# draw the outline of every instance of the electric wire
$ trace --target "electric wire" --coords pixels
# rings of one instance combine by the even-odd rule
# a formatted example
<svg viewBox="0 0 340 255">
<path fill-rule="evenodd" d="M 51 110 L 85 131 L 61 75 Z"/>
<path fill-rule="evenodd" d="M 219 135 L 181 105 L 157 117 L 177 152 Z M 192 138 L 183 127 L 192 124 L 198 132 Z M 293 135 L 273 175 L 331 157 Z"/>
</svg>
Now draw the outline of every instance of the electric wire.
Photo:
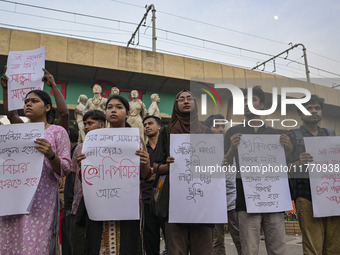
<svg viewBox="0 0 340 255">
<path fill-rule="evenodd" d="M 241 59 L 249 59 L 258 60 L 258 59 L 245 56 L 242 56 L 242 51 L 266 56 L 271 57 L 274 55 L 266 53 L 248 49 L 226 44 L 193 36 L 187 35 L 172 31 L 160 28 L 155 28 L 159 31 L 165 32 L 167 37 L 162 40 L 167 40 L 171 43 L 176 44 L 187 44 L 188 48 L 190 44 L 181 42 L 168 38 L 168 34 L 171 34 L 197 40 L 202 41 L 204 47 L 191 44 L 192 48 L 199 48 L 211 53 L 219 53 L 236 56 Z M 51 8 L 28 4 L 21 3 L 5 0 L 0 0 L 0 1 L 15 4 L 19 4 L 24 6 L 52 11 L 74 15 L 82 16 L 88 18 L 92 18 L 126 24 L 131 25 L 137 25 L 137 23 L 130 22 L 84 14 Z M 130 33 L 130 31 L 113 28 L 75 21 L 71 21 L 38 15 L 24 13 L 16 11 L 2 10 L 3 11 L 25 15 L 49 19 L 57 21 L 68 22 L 105 29 L 114 29 L 123 32 Z M 199 23 L 222 29 L 228 30 L 263 39 L 278 42 L 277 41 L 249 34 L 219 26 L 172 14 L 166 12 L 158 11 L 158 12 Z M 90 39 L 124 44 L 124 42 L 88 36 L 76 35 L 59 32 L 50 31 L 37 28 L 36 30 L 64 35 Z M 240 54 L 231 53 L 210 48 L 204 45 L 208 43 L 239 50 Z M 339 74 L 308 65 L 312 69 L 340 77 Z M 340 61 L 312 52 L 308 51 L 309 53 L 340 63 Z M 295 60 L 280 57 L 278 58 L 286 59 L 290 61 L 286 66 L 292 62 L 303 66 L 304 64 Z M 111 0 L 111 1 L 123 4 L 127 4 L 135 7 L 144 8 L 143 7 L 136 5 L 115 0 Z M 18 27 L 24 29 L 33 29 L 25 26 L 18 26 L 7 24 L 3 24 L 4 25 Z M 147 26 L 144 32 L 144 36 L 148 28 L 151 26 Z M 322 77 L 319 73 L 314 75 Z M 103 33 L 110 34 L 107 32 L 102 32 Z M 284 44 L 286 43 L 279 42 L 279 43 Z M 173 53 L 179 55 L 175 52 L 171 52 Z M 80 32 L 86 32 L 85 30 Z"/>
</svg>

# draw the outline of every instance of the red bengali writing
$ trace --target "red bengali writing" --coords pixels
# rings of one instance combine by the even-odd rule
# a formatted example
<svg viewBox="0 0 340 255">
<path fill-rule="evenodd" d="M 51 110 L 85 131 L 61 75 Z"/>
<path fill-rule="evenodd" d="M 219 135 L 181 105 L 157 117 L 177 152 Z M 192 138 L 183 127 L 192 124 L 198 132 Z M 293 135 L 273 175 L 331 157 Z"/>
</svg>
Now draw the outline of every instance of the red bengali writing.
<svg viewBox="0 0 340 255">
<path fill-rule="evenodd" d="M 328 182 L 324 182 L 320 185 L 322 186 L 316 186 L 316 194 L 318 195 L 322 195 L 324 193 L 329 191 L 328 188 L 329 184 Z"/>
<path fill-rule="evenodd" d="M 33 71 L 35 71 L 35 67 L 37 64 L 37 62 L 25 61 L 23 65 L 23 67 L 27 69 L 31 69 L 32 67 Z"/>
<path fill-rule="evenodd" d="M 331 184 L 327 182 L 324 182 L 320 185 L 316 186 L 316 194 L 319 196 L 325 193 L 329 193 L 330 192 L 338 194 L 340 193 L 340 183 L 333 182 L 335 183 Z"/>
<path fill-rule="evenodd" d="M 332 187 L 331 185 L 331 190 L 336 193 L 338 194 L 340 191 L 340 185 L 333 185 Z"/>
<path fill-rule="evenodd" d="M 21 65 L 22 64 L 12 64 L 10 67 L 11 70 L 15 70 L 19 68 Z"/>
<path fill-rule="evenodd" d="M 21 101 L 24 101 L 27 93 L 33 90 L 38 89 L 40 88 L 38 87 L 26 87 L 28 88 L 24 88 L 11 90 L 12 95 L 12 99 L 16 98 L 21 99 L 23 100 Z"/>
<path fill-rule="evenodd" d="M 41 59 L 44 55 L 44 53 L 38 53 L 40 54 L 31 55 L 26 58 L 26 60 L 31 61 Z"/>
<path fill-rule="evenodd" d="M 33 71 L 35 71 L 35 67 L 37 64 L 37 62 L 25 61 L 22 66 L 23 68 L 28 69 L 33 69 Z M 10 68 L 8 69 L 14 70 L 19 69 L 21 66 L 21 64 L 17 63 L 15 64 L 11 64 Z"/>
<path fill-rule="evenodd" d="M 22 59 L 22 54 L 14 54 L 14 57 L 13 55 L 11 60 L 14 61 L 21 61 Z"/>
<path fill-rule="evenodd" d="M 25 162 L 17 164 L 15 164 L 15 160 L 13 159 L 6 159 L 8 160 L 4 161 L 2 165 L 0 165 L 0 173 L 4 175 L 9 175 L 22 174 L 26 172 L 27 172 L 27 168 L 30 163 L 29 162 Z"/>
<path fill-rule="evenodd" d="M 10 75 L 11 80 L 9 81 L 11 82 L 15 82 L 23 86 L 24 86 L 26 82 L 30 82 L 32 81 L 31 78 L 32 74 L 35 74 L 33 73 L 23 73 L 19 74 L 14 74 Z"/>
<path fill-rule="evenodd" d="M 337 202 L 335 203 L 340 204 L 340 196 L 331 196 L 326 198 L 333 202 Z"/>
<path fill-rule="evenodd" d="M 326 165 L 338 165 L 340 164 L 340 160 L 332 159 L 334 160 L 316 161 L 313 163 L 316 165 L 321 165 L 319 166 Z"/>
<path fill-rule="evenodd" d="M 97 179 L 99 180 L 112 179 L 115 177 L 122 179 L 126 179 L 137 178 L 139 175 L 139 166 L 135 166 L 133 162 L 126 158 L 122 159 L 119 163 L 111 158 L 112 157 L 106 156 L 108 157 L 104 157 L 101 164 L 97 166 L 89 165 L 84 165 L 83 175 L 85 183 L 89 185 L 93 185 L 92 180 Z"/>
<path fill-rule="evenodd" d="M 23 60 L 27 61 L 31 61 L 40 59 L 44 57 L 44 53 L 43 52 L 38 54 L 33 54 L 26 57 L 26 59 L 23 59 L 23 55 L 19 53 L 13 54 L 11 60 L 14 61 L 23 61 Z"/>
<path fill-rule="evenodd" d="M 3 190 L 7 188 L 8 189 L 13 188 L 11 189 L 16 189 L 20 187 L 18 186 L 26 186 L 31 187 L 38 186 L 39 182 L 39 179 L 36 177 L 32 177 L 34 178 L 26 178 L 26 180 L 24 181 L 20 179 L 12 179 L 0 180 L 0 189 Z"/>
<path fill-rule="evenodd" d="M 319 154 L 322 155 L 327 155 L 340 154 L 340 148 L 336 147 L 337 148 L 328 148 L 330 149 L 323 148 L 319 149 Z"/>
<path fill-rule="evenodd" d="M 335 183 L 336 182 L 340 182 L 340 175 L 339 173 L 335 173 L 333 174 L 323 174 L 321 178 L 323 179 L 330 180 L 331 180 Z"/>
<path fill-rule="evenodd" d="M 5 180 L 0 180 L 0 187 L 3 191 L 4 188 L 18 188 L 22 183 L 23 182 L 19 179 L 7 179 Z"/>
</svg>

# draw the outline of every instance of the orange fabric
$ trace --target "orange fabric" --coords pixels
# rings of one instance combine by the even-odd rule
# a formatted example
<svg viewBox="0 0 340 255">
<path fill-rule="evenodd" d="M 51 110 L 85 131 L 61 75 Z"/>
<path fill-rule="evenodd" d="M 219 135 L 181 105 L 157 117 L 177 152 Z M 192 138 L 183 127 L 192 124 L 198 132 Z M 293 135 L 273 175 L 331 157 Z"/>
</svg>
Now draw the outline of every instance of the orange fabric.
<svg viewBox="0 0 340 255">
<path fill-rule="evenodd" d="M 287 213 L 295 213 L 296 211 L 295 204 L 293 200 L 292 202 L 293 210 L 287 211 Z"/>
</svg>

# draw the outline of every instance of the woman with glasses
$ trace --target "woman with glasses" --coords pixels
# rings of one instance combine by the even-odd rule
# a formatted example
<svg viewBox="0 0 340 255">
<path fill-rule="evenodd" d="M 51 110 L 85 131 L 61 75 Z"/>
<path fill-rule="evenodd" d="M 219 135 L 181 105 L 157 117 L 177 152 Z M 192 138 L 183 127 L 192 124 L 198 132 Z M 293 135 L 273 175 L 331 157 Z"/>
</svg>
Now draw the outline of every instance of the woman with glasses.
<svg viewBox="0 0 340 255">
<path fill-rule="evenodd" d="M 198 119 L 197 105 L 194 97 L 189 90 L 183 90 L 176 95 L 176 99 L 173 107 L 173 111 L 168 129 L 164 128 L 160 134 L 157 146 L 156 157 L 154 165 L 154 169 L 158 169 L 158 174 L 169 174 L 170 164 L 174 162 L 175 158 L 169 156 L 170 138 L 170 134 L 181 134 L 194 133 L 198 134 L 209 133 L 208 128 L 200 123 Z M 212 254 L 213 250 L 213 225 L 203 224 L 184 224 L 170 223 L 166 222 L 165 230 L 167 253 L 170 255 L 187 255 L 190 251 L 190 255 L 196 255 L 203 254 L 207 255 Z"/>
</svg>

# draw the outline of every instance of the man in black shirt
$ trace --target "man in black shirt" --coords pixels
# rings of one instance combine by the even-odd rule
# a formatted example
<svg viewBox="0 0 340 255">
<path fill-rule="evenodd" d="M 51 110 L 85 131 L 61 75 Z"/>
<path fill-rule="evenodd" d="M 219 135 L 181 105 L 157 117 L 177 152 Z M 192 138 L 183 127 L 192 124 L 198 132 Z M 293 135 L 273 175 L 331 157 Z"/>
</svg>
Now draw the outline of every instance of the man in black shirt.
<svg viewBox="0 0 340 255">
<path fill-rule="evenodd" d="M 284 213 L 247 213 L 244 193 L 242 181 L 240 173 L 240 168 L 238 156 L 238 146 L 240 142 L 242 134 L 278 134 L 277 130 L 274 129 L 263 124 L 263 122 L 259 121 L 260 118 L 249 110 L 248 105 L 248 100 L 247 91 L 244 91 L 245 97 L 244 101 L 245 113 L 245 118 L 244 125 L 240 125 L 229 128 L 225 136 L 225 158 L 229 165 L 232 165 L 235 159 L 238 172 L 237 174 L 236 187 L 237 194 L 236 199 L 236 210 L 238 215 L 239 225 L 239 232 L 243 254 L 248 255 L 258 254 L 259 248 L 261 225 L 264 231 L 266 246 L 268 254 L 285 255 L 285 234 Z M 258 86 L 253 88 L 252 104 L 254 108 L 258 110 L 263 110 L 265 105 L 265 95 L 262 89 Z M 292 146 L 287 135 L 282 134 L 280 137 L 280 143 L 284 146 L 286 153 L 290 153 Z"/>
<path fill-rule="evenodd" d="M 153 189 L 153 185 L 155 173 L 153 173 L 152 177 L 147 181 L 141 183 L 143 204 L 144 204 L 144 234 L 143 232 L 144 240 L 145 250 L 148 255 L 159 255 L 160 245 L 160 228 L 162 228 L 164 234 L 164 227 L 165 221 L 152 213 L 150 209 L 150 205 Z M 149 156 L 150 162 L 150 166 L 153 170 L 153 164 L 155 157 L 155 152 L 159 134 L 160 126 L 161 121 L 159 117 L 151 115 L 147 115 L 143 120 L 144 132 L 148 140 L 146 145 Z"/>
</svg>

